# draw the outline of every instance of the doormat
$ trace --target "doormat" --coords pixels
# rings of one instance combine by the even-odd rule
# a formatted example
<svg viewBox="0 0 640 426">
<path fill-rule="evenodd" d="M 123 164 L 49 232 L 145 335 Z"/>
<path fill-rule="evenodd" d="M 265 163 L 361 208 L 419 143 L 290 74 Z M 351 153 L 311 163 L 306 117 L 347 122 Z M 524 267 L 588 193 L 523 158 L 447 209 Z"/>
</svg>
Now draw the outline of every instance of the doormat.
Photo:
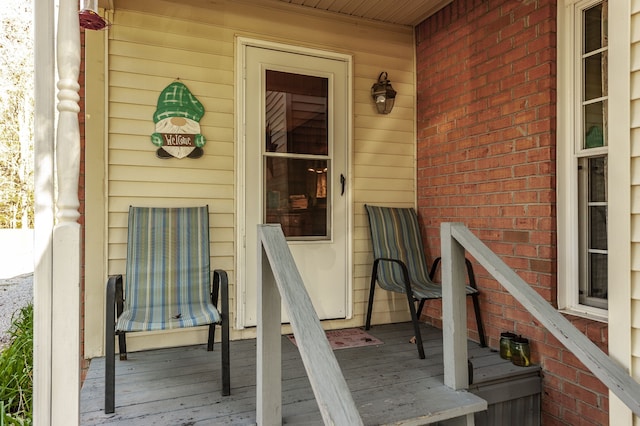
<svg viewBox="0 0 640 426">
<path fill-rule="evenodd" d="M 357 328 L 348 328 L 350 329 L 331 330 L 325 332 L 330 345 L 333 350 L 346 348 L 350 348 L 381 345 L 383 342 L 361 329 Z M 294 345 L 296 344 L 295 337 L 291 334 L 286 336 Z"/>
</svg>

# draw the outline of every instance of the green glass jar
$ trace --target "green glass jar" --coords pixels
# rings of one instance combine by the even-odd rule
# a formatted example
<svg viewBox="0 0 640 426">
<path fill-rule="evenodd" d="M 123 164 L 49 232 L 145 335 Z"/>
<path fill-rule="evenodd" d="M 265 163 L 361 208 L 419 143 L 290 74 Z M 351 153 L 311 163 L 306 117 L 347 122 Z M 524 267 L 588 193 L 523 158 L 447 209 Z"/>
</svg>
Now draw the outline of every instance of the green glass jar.
<svg viewBox="0 0 640 426">
<path fill-rule="evenodd" d="M 528 339 L 520 337 L 515 337 L 513 340 L 512 351 L 511 356 L 511 360 L 514 365 L 521 366 L 525 367 L 531 365 L 530 358 L 530 348 Z"/>
<path fill-rule="evenodd" d="M 512 355 L 512 340 L 517 337 L 514 333 L 508 332 L 503 332 L 500 336 L 500 354 L 501 358 L 505 359 L 510 360 Z"/>
</svg>

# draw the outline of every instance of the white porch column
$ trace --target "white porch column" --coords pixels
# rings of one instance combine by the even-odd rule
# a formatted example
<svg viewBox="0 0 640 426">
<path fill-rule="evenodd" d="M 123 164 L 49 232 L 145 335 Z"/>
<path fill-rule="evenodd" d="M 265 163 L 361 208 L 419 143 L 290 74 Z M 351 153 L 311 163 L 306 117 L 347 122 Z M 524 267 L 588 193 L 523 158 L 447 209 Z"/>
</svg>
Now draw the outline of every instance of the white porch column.
<svg viewBox="0 0 640 426">
<path fill-rule="evenodd" d="M 60 0 L 57 39 L 54 28 L 54 2 L 34 2 L 35 42 L 35 178 L 35 194 L 34 345 L 34 425 L 77 425 L 79 421 L 80 362 L 80 227 L 77 221 L 79 214 L 78 188 L 80 145 L 78 117 L 80 52 L 79 26 L 76 0 Z M 57 40 L 57 52 L 59 79 L 57 142 L 54 149 L 54 77 L 55 73 L 54 40 Z M 58 192 L 54 197 L 54 157 L 56 161 Z M 57 219 L 54 226 L 54 211 L 57 211 Z"/>
<path fill-rule="evenodd" d="M 57 40 L 58 82 L 58 121 L 56 141 L 56 168 L 58 189 L 56 223 L 53 233 L 53 282 L 52 317 L 52 425 L 79 425 L 80 367 L 80 238 L 78 187 L 80 159 L 80 138 L 78 117 L 79 109 L 79 76 L 81 51 L 78 12 L 78 4 L 76 0 L 60 0 L 59 7 Z"/>
<path fill-rule="evenodd" d="M 52 251 L 51 247 L 54 218 L 53 172 L 54 150 L 55 65 L 54 30 L 54 3 L 50 1 L 34 1 L 34 57 L 35 67 L 34 71 L 35 85 L 34 148 L 35 212 L 34 249 L 34 361 L 33 416 L 34 424 L 47 426 L 51 425 L 51 343 Z"/>
</svg>

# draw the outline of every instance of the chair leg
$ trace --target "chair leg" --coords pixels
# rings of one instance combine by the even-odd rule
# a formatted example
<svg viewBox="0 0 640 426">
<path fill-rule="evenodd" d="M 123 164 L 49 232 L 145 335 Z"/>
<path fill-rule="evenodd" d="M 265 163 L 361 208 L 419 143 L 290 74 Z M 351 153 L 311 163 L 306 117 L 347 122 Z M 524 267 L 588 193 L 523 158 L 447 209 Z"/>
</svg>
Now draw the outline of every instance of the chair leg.
<svg viewBox="0 0 640 426">
<path fill-rule="evenodd" d="M 115 402 L 115 317 L 116 311 L 115 307 L 116 277 L 110 277 L 107 283 L 106 297 L 105 340 L 105 413 L 110 414 L 114 412 Z"/>
<path fill-rule="evenodd" d="M 407 267 L 403 262 L 393 259 L 383 258 L 375 259 L 373 266 L 370 287 L 370 292 L 365 327 L 366 331 L 370 329 L 370 325 L 375 287 L 377 279 L 378 263 L 382 260 L 395 262 L 401 267 L 405 288 L 405 292 L 408 302 L 412 321 L 414 328 L 415 337 L 420 359 L 424 359 L 425 355 L 421 335 L 418 318 L 416 312 L 416 308 L 414 304 L 414 299 Z M 421 313 L 423 303 L 421 303 L 420 308 Z"/>
<path fill-rule="evenodd" d="M 478 333 L 481 347 L 487 347 L 486 341 L 479 303 L 479 293 L 475 293 L 471 295 L 475 314 Z M 467 259 L 465 259 L 465 263 L 468 275 L 469 283 L 470 287 L 477 289 L 477 285 L 475 279 L 475 275 L 473 270 L 472 263 Z"/>
<path fill-rule="evenodd" d="M 107 330 L 106 336 L 105 359 L 105 414 L 112 414 L 115 410 L 115 352 L 114 348 L 115 344 L 114 340 L 115 338 L 114 333 Z"/>
<path fill-rule="evenodd" d="M 413 297 L 411 294 L 407 294 L 408 301 L 409 303 L 409 307 L 415 334 L 416 342 L 417 347 L 420 359 L 425 359 L 424 347 L 422 341 L 420 328 Z"/>
<path fill-rule="evenodd" d="M 214 288 L 219 285 L 221 301 L 221 311 L 222 323 L 221 327 L 222 331 L 221 342 L 221 347 L 222 391 L 222 395 L 226 396 L 230 395 L 230 342 L 229 331 L 230 327 L 228 283 L 228 278 L 226 272 L 222 270 L 214 270 Z"/>
<path fill-rule="evenodd" d="M 123 331 L 118 332 L 119 346 L 119 357 L 121 361 L 123 361 L 127 360 L 126 336 L 126 333 Z"/>
<path fill-rule="evenodd" d="M 212 351 L 214 350 L 215 332 L 215 328 L 216 324 L 210 324 L 209 327 L 208 336 L 207 347 L 207 351 Z"/>
<path fill-rule="evenodd" d="M 407 297 L 410 312 L 412 321 L 414 328 L 416 343 L 420 359 L 424 359 L 425 355 L 422 341 L 420 328 L 415 305 L 415 299 L 411 287 L 411 283 L 410 278 L 406 264 L 402 262 L 397 262 L 400 266 L 402 273 L 403 279 L 405 286 L 405 293 Z"/>
<path fill-rule="evenodd" d="M 481 347 L 487 347 L 485 334 L 480 312 L 479 301 L 479 295 L 480 294 L 476 293 L 471 295 L 476 319 L 477 328 L 479 336 L 480 344 Z"/>
<path fill-rule="evenodd" d="M 417 318 L 420 319 L 425 303 L 427 299 L 424 298 L 420 300 L 419 307 L 417 313 Z"/>
<path fill-rule="evenodd" d="M 223 319 L 222 330 L 222 340 L 221 344 L 222 348 L 222 395 L 226 396 L 230 395 L 230 352 L 229 345 L 230 347 L 229 338 L 229 317 L 225 314 Z"/>
<path fill-rule="evenodd" d="M 367 312 L 365 326 L 365 330 L 369 330 L 371 321 L 373 302 L 374 295 L 376 282 L 377 278 L 377 270 L 379 261 L 375 260 L 373 265 L 371 279 L 369 296 Z"/>
</svg>

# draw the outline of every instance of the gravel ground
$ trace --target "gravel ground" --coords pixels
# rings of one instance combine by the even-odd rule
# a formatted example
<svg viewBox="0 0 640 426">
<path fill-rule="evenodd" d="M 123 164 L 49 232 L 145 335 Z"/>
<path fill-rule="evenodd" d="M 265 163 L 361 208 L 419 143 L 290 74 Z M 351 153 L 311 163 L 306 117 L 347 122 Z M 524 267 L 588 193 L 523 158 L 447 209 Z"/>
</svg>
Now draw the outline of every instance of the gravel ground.
<svg viewBox="0 0 640 426">
<path fill-rule="evenodd" d="M 27 273 L 10 278 L 0 279 L 0 351 L 9 341 L 8 329 L 10 328 L 13 314 L 20 309 L 33 301 L 33 273 Z"/>
</svg>

